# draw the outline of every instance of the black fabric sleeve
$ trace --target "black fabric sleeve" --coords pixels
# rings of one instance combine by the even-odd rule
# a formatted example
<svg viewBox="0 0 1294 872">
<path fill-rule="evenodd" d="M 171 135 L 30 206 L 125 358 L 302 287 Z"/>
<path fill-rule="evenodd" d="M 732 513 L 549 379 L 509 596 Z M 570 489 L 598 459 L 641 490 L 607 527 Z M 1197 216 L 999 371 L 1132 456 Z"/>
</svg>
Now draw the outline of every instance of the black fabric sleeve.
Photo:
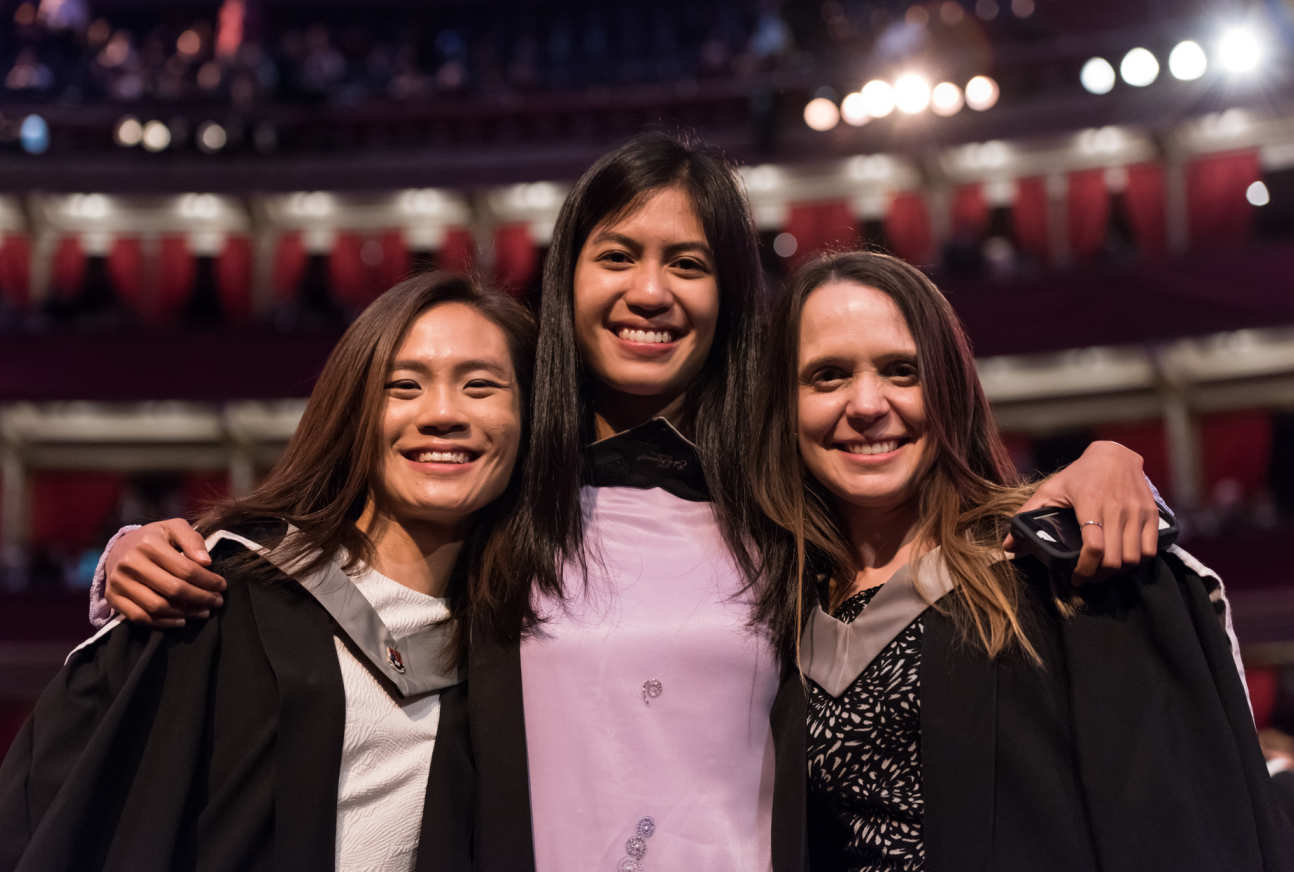
<svg viewBox="0 0 1294 872">
<path fill-rule="evenodd" d="M 1076 751 L 1100 867 L 1108 872 L 1154 868 L 1288 870 L 1288 837 L 1273 805 L 1251 717 L 1223 634 L 1201 581 L 1179 563 L 1159 559 L 1135 573 L 1083 590 L 1085 602 L 1077 615 L 1060 623 L 1069 675 Z"/>
<path fill-rule="evenodd" d="M 89 648 L 76 653 L 44 691 L 0 770 L 0 870 L 49 870 L 103 868 L 166 868 L 170 861 L 189 773 L 195 762 L 200 737 L 191 722 L 175 716 L 176 709 L 191 705 L 205 693 L 205 669 L 216 632 L 197 625 L 182 631 L 193 656 L 170 659 L 164 633 L 121 624 Z M 167 683 L 168 670 L 177 680 Z M 132 814 L 122 815 L 129 804 Z"/>
</svg>

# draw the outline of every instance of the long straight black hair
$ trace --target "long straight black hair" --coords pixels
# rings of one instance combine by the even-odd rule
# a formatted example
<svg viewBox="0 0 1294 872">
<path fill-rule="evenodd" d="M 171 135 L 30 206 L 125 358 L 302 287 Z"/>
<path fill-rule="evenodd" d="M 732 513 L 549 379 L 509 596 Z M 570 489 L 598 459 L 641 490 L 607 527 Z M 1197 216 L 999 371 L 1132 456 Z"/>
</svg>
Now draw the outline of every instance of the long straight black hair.
<svg viewBox="0 0 1294 872">
<path fill-rule="evenodd" d="M 695 383 L 688 388 L 682 415 L 675 423 L 697 443 L 704 474 L 725 541 L 758 598 L 754 619 L 768 626 L 782 643 L 794 632 L 794 594 L 789 583 L 792 564 L 758 546 L 770 532 L 781 542 L 760 509 L 751 480 L 766 298 L 754 224 L 745 194 L 733 167 L 719 154 L 699 144 L 663 133 L 638 135 L 600 159 L 574 184 L 557 217 L 544 274 L 532 409 L 531 439 L 518 509 L 505 524 L 509 551 L 483 567 L 472 607 L 477 629 L 504 641 L 514 641 L 536 622 L 532 593 L 565 596 L 561 567 L 566 560 L 585 567 L 584 532 L 579 496 L 583 473 L 583 448 L 594 436 L 593 378 L 578 354 L 573 317 L 574 270 L 583 244 L 595 227 L 633 212 L 653 193 L 676 185 L 688 193 L 713 253 L 720 300 L 718 322 L 709 356 Z"/>
</svg>

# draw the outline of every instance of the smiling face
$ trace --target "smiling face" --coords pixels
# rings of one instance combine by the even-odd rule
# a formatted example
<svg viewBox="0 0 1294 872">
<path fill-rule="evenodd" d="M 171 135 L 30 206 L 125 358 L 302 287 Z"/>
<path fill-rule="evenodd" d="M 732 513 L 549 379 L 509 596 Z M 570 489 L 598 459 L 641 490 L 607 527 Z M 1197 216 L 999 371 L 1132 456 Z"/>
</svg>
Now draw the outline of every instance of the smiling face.
<svg viewBox="0 0 1294 872">
<path fill-rule="evenodd" d="M 911 503 L 929 449 L 924 402 L 915 341 L 899 308 L 886 293 L 850 280 L 832 280 L 810 292 L 801 313 L 797 367 L 798 446 L 807 470 L 847 508 L 893 510 Z"/>
<path fill-rule="evenodd" d="M 608 396 L 637 401 L 653 401 L 661 410 L 680 399 L 700 372 L 713 343 L 719 311 L 719 294 L 713 254 L 688 192 L 677 186 L 651 192 L 639 207 L 614 222 L 597 225 L 582 246 L 574 270 L 574 328 L 581 356 Z"/>
<path fill-rule="evenodd" d="M 475 308 L 467 303 L 450 302 L 437 305 L 417 316 L 398 348 L 385 382 L 385 398 L 381 421 L 380 456 L 373 497 L 378 510 L 404 523 L 428 523 L 454 528 L 504 492 L 516 460 L 522 432 L 521 397 L 505 332 Z"/>
</svg>

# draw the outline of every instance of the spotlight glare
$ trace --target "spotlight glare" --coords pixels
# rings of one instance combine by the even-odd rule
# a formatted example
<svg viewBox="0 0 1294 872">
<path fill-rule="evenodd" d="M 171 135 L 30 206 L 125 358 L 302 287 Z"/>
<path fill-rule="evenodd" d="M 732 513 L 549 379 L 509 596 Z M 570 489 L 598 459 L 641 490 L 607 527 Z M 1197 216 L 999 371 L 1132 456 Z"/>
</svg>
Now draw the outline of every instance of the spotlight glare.
<svg viewBox="0 0 1294 872">
<path fill-rule="evenodd" d="M 133 147 L 139 144 L 142 138 L 143 128 L 138 119 L 133 116 L 125 116 L 119 120 L 116 127 L 114 137 L 117 144 L 123 147 Z"/>
<path fill-rule="evenodd" d="M 19 130 L 19 137 L 21 146 L 27 153 L 36 155 L 42 154 L 48 150 L 50 142 L 50 133 L 48 124 L 44 118 L 37 114 L 29 114 L 22 120 Z"/>
<path fill-rule="evenodd" d="M 1092 94 L 1101 95 L 1109 93 L 1113 88 L 1116 82 L 1116 73 L 1112 65 L 1105 59 L 1101 57 L 1093 57 L 1085 62 L 1080 73 L 1080 81 L 1084 89 Z"/>
<path fill-rule="evenodd" d="M 782 258 L 788 258 L 794 255 L 798 248 L 798 242 L 795 236 L 788 232 L 781 232 L 773 239 L 773 247 L 775 254 Z"/>
<path fill-rule="evenodd" d="M 848 124 L 852 126 L 862 126 L 870 120 L 870 116 L 867 110 L 866 100 L 861 92 L 851 92 L 845 96 L 840 107 L 841 118 Z"/>
<path fill-rule="evenodd" d="M 937 116 L 948 117 L 954 115 L 964 107 L 964 101 L 961 89 L 954 83 L 945 81 L 936 85 L 931 93 L 931 109 Z"/>
<path fill-rule="evenodd" d="M 999 87 L 995 80 L 985 75 L 977 75 L 967 82 L 965 89 L 965 97 L 966 105 L 974 111 L 985 111 L 993 107 L 998 101 L 1000 94 Z"/>
<path fill-rule="evenodd" d="M 887 81 L 875 79 L 866 83 L 860 91 L 868 115 L 874 118 L 879 118 L 887 116 L 892 113 L 895 107 L 895 97 L 893 88 Z"/>
<path fill-rule="evenodd" d="M 894 83 L 895 104 L 899 111 L 905 114 L 917 114 L 924 111 L 929 106 L 931 99 L 931 87 L 929 81 L 923 76 L 917 73 L 906 73 L 899 76 Z"/>
<path fill-rule="evenodd" d="M 1120 74 L 1126 83 L 1135 87 L 1146 87 L 1155 81 L 1160 69 L 1158 61 L 1150 51 L 1142 47 L 1136 47 L 1127 52 L 1120 63 Z"/>
<path fill-rule="evenodd" d="M 1233 74 L 1248 74 L 1256 70 L 1265 54 L 1264 45 L 1257 35 L 1248 27 L 1238 26 L 1229 29 L 1222 36 L 1218 44 L 1218 54 L 1220 62 L 1224 69 Z"/>
<path fill-rule="evenodd" d="M 198 54 L 201 49 L 201 39 L 198 33 L 191 28 L 184 31 L 177 39 L 177 51 L 182 55 L 188 57 L 192 57 Z"/>
<path fill-rule="evenodd" d="M 1270 202 L 1270 196 L 1268 188 L 1262 180 L 1252 182 L 1247 188 L 1246 193 L 1246 198 L 1249 203 L 1256 207 L 1267 206 Z"/>
<path fill-rule="evenodd" d="M 1202 77 L 1207 69 L 1208 62 L 1204 51 L 1198 43 L 1192 40 L 1186 40 L 1177 44 L 1170 53 L 1168 63 L 1170 72 L 1176 79 L 1184 81 L 1191 81 Z"/>
<path fill-rule="evenodd" d="M 143 126 L 142 137 L 142 144 L 145 149 L 154 153 L 159 152 L 167 148 L 171 141 L 171 133 L 167 125 L 158 120 L 151 120 Z"/>
<path fill-rule="evenodd" d="M 804 120 L 807 126 L 816 131 L 823 132 L 828 131 L 836 127 L 840 119 L 840 112 L 834 101 L 824 97 L 817 97 L 807 103 L 804 110 Z"/>
<path fill-rule="evenodd" d="M 219 151 L 226 145 L 228 137 L 226 131 L 219 123 L 212 121 L 207 121 L 198 130 L 198 145 L 202 151 L 209 154 Z"/>
</svg>

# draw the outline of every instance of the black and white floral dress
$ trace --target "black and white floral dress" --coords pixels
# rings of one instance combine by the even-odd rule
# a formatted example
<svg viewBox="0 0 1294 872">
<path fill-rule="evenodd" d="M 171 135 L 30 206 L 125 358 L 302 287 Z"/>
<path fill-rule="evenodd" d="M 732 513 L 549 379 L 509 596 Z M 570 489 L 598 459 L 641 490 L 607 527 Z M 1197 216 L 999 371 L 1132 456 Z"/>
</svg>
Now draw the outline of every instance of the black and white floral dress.
<svg viewBox="0 0 1294 872">
<path fill-rule="evenodd" d="M 811 814 L 820 818 L 811 822 L 818 838 L 825 837 L 835 844 L 816 846 L 815 856 L 830 856 L 830 872 L 915 872 L 926 868 L 922 826 L 924 807 L 921 785 L 919 684 L 923 623 L 920 616 L 891 641 L 837 699 L 809 681 L 808 756 Z M 833 616 L 851 624 L 881 588 L 876 586 L 860 592 L 842 603 Z"/>
</svg>

